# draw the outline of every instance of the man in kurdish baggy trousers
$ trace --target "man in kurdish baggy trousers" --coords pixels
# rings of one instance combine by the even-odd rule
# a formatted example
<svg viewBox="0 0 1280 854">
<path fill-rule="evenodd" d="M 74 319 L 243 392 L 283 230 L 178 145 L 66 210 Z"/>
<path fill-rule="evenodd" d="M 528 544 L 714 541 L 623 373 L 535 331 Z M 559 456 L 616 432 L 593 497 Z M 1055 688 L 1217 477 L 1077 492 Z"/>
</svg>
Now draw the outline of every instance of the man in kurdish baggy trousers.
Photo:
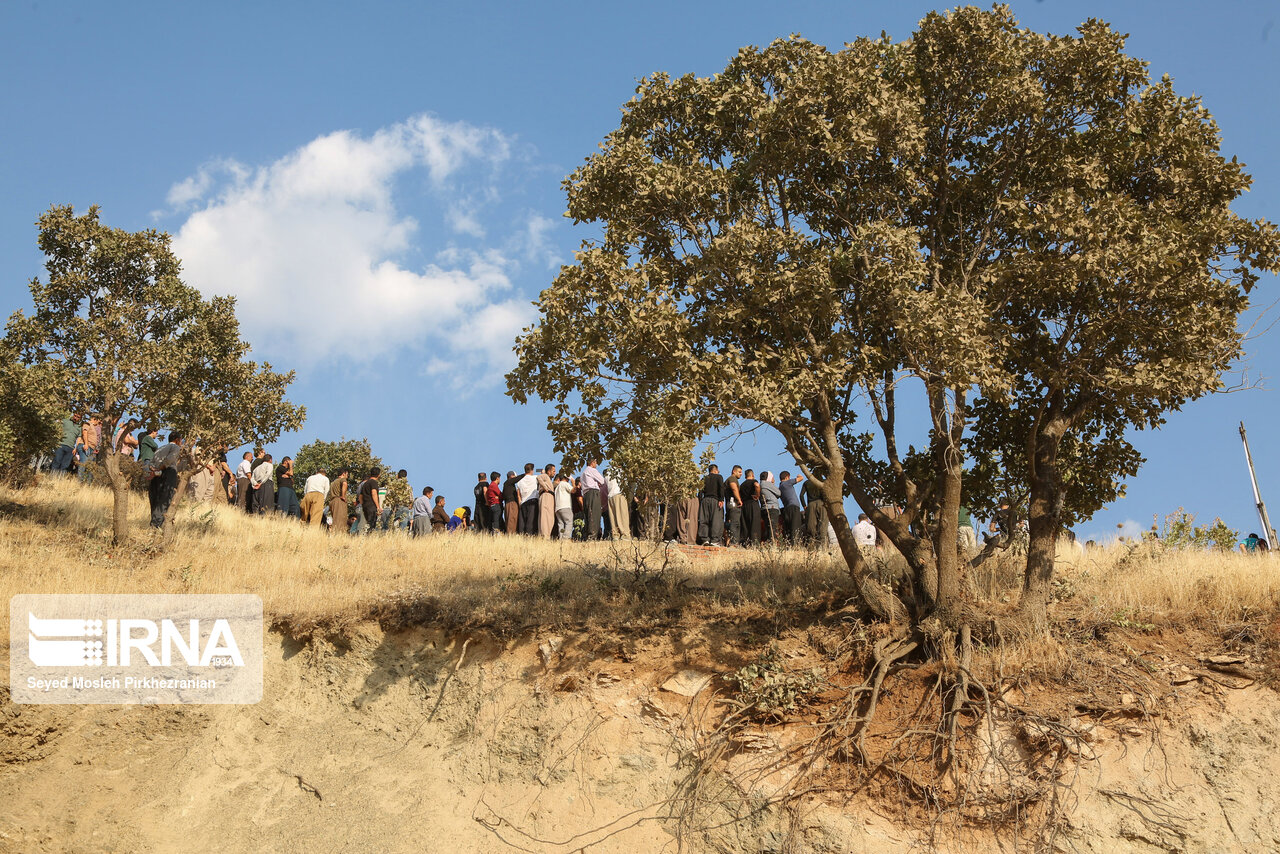
<svg viewBox="0 0 1280 854">
<path fill-rule="evenodd" d="M 537 477 L 539 511 L 538 509 L 538 535 L 544 539 L 549 539 L 555 527 L 556 518 L 555 501 L 555 486 L 556 466 L 549 463 Z"/>
<path fill-rule="evenodd" d="M 697 542 L 701 544 L 721 545 L 723 533 L 724 482 L 717 465 L 712 463 L 703 482 L 701 493 L 698 519 Z"/>
<path fill-rule="evenodd" d="M 629 539 L 631 535 L 630 530 L 630 509 L 629 502 L 619 483 L 614 476 L 611 468 L 605 475 L 608 493 L 607 497 L 609 512 L 611 537 L 615 539 Z"/>
<path fill-rule="evenodd" d="M 151 478 L 148 483 L 148 494 L 151 512 L 150 525 L 155 528 L 163 528 L 164 519 L 178 486 L 179 467 L 183 464 L 181 453 L 183 441 L 181 435 L 173 434 L 167 444 L 156 453 L 151 462 L 150 471 Z"/>
<path fill-rule="evenodd" d="M 601 529 L 602 502 L 607 485 L 603 477 L 598 470 L 599 459 L 591 459 L 581 474 L 581 491 L 585 519 L 584 540 L 597 540 L 601 538 Z"/>
<path fill-rule="evenodd" d="M 303 498 L 301 502 L 301 514 L 302 520 L 311 526 L 315 527 L 321 524 L 326 498 L 330 489 L 330 482 L 325 468 L 320 468 L 305 481 Z"/>
</svg>

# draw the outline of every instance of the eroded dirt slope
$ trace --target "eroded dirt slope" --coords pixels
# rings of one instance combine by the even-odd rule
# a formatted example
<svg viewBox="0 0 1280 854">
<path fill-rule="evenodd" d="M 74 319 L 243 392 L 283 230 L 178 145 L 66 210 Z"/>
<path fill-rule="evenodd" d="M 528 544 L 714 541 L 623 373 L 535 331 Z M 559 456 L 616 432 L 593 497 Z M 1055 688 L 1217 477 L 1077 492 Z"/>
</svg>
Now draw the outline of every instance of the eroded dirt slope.
<svg viewBox="0 0 1280 854">
<path fill-rule="evenodd" d="M 613 655 L 578 638 L 535 637 L 505 645 L 482 638 L 450 638 L 424 629 L 385 634 L 367 624 L 338 644 L 270 636 L 264 699 L 258 706 L 142 707 L 0 706 L 0 851 L 144 852 L 575 851 L 889 852 L 919 850 L 924 831 L 864 798 L 815 795 L 784 810 L 769 802 L 786 786 L 785 774 L 736 775 L 756 784 L 732 797 L 730 785 L 690 787 L 694 773 L 709 781 L 740 766 L 767 767 L 772 750 L 799 736 L 800 728 L 776 727 L 715 768 L 697 764 L 697 733 L 715 723 L 717 679 L 738 661 L 705 640 L 665 637 Z M 1280 851 L 1280 753 L 1275 742 L 1280 704 L 1269 688 L 1197 693 L 1186 714 L 1157 721 L 1121 721 L 1095 727 L 1069 793 L 1069 825 L 1054 844 L 1064 851 Z M 944 843 L 948 850 L 991 851 L 996 839 L 974 829 Z"/>
</svg>

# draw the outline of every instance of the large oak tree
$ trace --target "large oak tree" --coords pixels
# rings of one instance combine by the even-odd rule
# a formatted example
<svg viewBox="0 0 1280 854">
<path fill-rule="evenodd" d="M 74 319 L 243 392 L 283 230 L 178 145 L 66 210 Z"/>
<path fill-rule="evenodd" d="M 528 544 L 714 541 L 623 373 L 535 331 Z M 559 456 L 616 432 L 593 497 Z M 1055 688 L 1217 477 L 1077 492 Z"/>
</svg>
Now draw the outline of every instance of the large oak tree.
<svg viewBox="0 0 1280 854">
<path fill-rule="evenodd" d="M 1027 575 L 1028 605 L 1043 614 L 1053 543 L 1065 515 L 1087 515 L 1137 460 L 1122 438 L 1128 425 L 1150 425 L 1182 401 L 1213 390 L 1241 344 L 1235 322 L 1257 269 L 1275 268 L 1276 229 L 1238 218 L 1229 205 L 1248 184 L 1239 164 L 1222 158 L 1211 116 L 1196 100 L 1176 97 L 1168 80 L 1150 83 L 1144 63 L 1123 54 L 1124 38 L 1093 19 L 1071 36 L 1046 36 L 1020 28 L 1005 7 L 928 15 L 906 42 L 861 38 L 834 52 L 796 37 L 743 51 L 713 77 L 653 75 L 642 82 L 616 130 L 566 181 L 569 217 L 604 226 L 539 297 L 540 321 L 518 344 L 519 364 L 507 380 L 517 401 L 533 394 L 559 405 L 552 427 L 598 419 L 631 424 L 655 397 L 700 433 L 744 420 L 775 427 L 802 469 L 819 484 L 845 558 L 871 612 L 916 626 L 894 654 L 966 633 L 971 611 L 961 594 L 957 525 L 968 452 L 983 460 L 1021 457 L 1031 494 L 1033 547 Z M 909 585 L 893 592 L 875 582 L 854 542 L 842 504 L 849 494 L 902 553 L 911 568 Z M 906 395 L 928 416 L 922 426 L 901 423 Z"/>
</svg>

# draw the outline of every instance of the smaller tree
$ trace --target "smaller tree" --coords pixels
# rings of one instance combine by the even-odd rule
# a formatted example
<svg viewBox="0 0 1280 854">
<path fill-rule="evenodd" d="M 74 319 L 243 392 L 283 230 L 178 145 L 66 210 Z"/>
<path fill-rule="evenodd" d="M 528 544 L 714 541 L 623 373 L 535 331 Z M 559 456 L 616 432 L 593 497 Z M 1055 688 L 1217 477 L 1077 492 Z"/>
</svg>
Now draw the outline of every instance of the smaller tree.
<svg viewBox="0 0 1280 854">
<path fill-rule="evenodd" d="M 30 316 L 18 311 L 8 320 L 7 341 L 25 365 L 52 368 L 70 380 L 60 394 L 74 410 L 101 414 L 103 440 L 99 452 L 113 492 L 113 543 L 127 540 L 129 484 L 111 440 L 124 416 L 142 411 L 156 395 L 159 386 L 185 368 L 183 338 L 198 315 L 201 295 L 179 279 L 180 263 L 171 251 L 169 235 L 151 229 L 133 233 L 102 225 L 96 205 L 78 217 L 71 206 L 53 206 L 39 219 L 39 246 L 46 256 L 47 282 L 34 277 L 29 284 L 34 306 Z"/>
<path fill-rule="evenodd" d="M 338 469 L 345 467 L 350 469 L 353 479 L 363 477 L 373 467 L 385 470 L 382 459 L 374 454 L 368 438 L 348 439 L 344 437 L 336 442 L 317 440 L 301 447 L 294 458 L 294 467 L 298 478 L 304 480 L 322 467 L 333 477 Z"/>
<path fill-rule="evenodd" d="M 699 487 L 700 469 L 693 456 L 695 441 L 693 437 L 672 426 L 655 423 L 633 433 L 621 436 L 612 445 L 608 456 L 611 467 L 621 474 L 621 479 L 634 489 L 636 498 L 641 502 L 642 512 L 656 529 L 646 533 L 659 540 L 680 499 L 696 495 Z M 666 510 L 661 515 L 656 512 L 660 506 Z"/>
</svg>

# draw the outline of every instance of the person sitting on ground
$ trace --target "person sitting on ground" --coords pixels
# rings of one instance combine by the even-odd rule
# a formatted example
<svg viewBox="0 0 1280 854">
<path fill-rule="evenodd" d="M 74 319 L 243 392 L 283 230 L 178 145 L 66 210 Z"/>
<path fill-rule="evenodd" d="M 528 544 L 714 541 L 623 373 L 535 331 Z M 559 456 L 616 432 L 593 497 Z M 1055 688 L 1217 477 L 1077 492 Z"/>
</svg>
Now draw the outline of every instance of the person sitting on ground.
<svg viewBox="0 0 1280 854">
<path fill-rule="evenodd" d="M 1267 542 L 1256 533 L 1251 532 L 1239 545 L 1239 552 L 1247 554 L 1256 554 L 1268 550 Z"/>
<path fill-rule="evenodd" d="M 450 517 L 448 512 L 445 507 L 445 496 L 437 496 L 435 500 L 435 505 L 432 512 L 431 521 L 433 534 L 444 532 L 446 530 Z"/>
<path fill-rule="evenodd" d="M 446 524 L 448 533 L 453 533 L 460 530 L 464 531 L 468 528 L 469 508 L 459 507 L 454 512 Z"/>
</svg>

